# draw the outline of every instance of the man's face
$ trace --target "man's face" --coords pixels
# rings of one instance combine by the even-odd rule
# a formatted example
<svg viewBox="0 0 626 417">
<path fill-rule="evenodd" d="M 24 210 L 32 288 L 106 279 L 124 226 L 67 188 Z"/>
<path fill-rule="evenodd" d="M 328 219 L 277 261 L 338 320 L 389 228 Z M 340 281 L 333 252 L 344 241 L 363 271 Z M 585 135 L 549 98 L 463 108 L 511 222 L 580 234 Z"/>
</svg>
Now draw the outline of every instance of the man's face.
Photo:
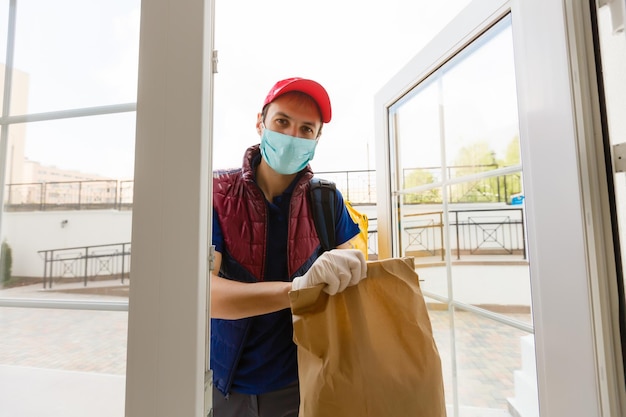
<svg viewBox="0 0 626 417">
<path fill-rule="evenodd" d="M 261 134 L 261 122 L 268 129 L 284 134 L 300 138 L 314 140 L 318 138 L 322 127 L 321 117 L 317 106 L 313 100 L 305 95 L 294 93 L 286 93 L 273 101 L 267 107 L 264 121 L 260 113 L 257 122 L 257 131 Z"/>
</svg>

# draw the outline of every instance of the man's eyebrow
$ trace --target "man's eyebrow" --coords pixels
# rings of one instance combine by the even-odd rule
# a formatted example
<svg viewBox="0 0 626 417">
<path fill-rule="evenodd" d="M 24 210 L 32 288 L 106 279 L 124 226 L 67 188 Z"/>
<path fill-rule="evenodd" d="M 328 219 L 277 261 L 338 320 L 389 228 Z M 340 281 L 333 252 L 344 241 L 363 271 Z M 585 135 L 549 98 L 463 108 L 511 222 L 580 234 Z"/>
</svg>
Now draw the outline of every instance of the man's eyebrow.
<svg viewBox="0 0 626 417">
<path fill-rule="evenodd" d="M 275 116 L 279 116 L 290 120 L 293 120 L 293 117 L 292 117 L 286 113 L 279 111 L 275 113 Z M 309 126 L 316 128 L 317 126 L 318 125 L 314 122 L 310 121 L 303 121 L 302 123 Z"/>
<path fill-rule="evenodd" d="M 275 113 L 275 116 L 278 116 L 283 117 L 288 119 L 292 119 L 292 117 L 287 114 L 283 112 L 278 111 L 278 112 Z"/>
</svg>

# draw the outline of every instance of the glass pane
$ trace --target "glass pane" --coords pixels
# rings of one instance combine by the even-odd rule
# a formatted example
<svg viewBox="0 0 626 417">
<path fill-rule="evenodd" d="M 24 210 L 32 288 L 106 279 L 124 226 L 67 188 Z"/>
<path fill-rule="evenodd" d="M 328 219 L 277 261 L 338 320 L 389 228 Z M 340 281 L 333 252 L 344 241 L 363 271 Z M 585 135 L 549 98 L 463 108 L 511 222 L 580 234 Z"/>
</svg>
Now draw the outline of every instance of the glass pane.
<svg viewBox="0 0 626 417">
<path fill-rule="evenodd" d="M 446 267 L 442 262 L 437 262 L 427 263 L 425 262 L 416 266 L 416 270 L 420 279 L 420 286 L 426 294 L 431 294 L 439 296 L 441 299 L 448 300 L 448 285 Z M 444 304 L 436 306 L 439 308 L 443 308 Z"/>
<path fill-rule="evenodd" d="M 0 297 L 27 296 L 34 298 L 44 297 L 47 292 L 98 296 L 111 293 L 127 296 L 130 256 L 132 190 L 133 180 L 135 116 L 133 112 L 109 115 L 67 119 L 10 126 L 11 148 L 7 179 L 4 192 L 3 239 L 11 250 L 12 257 L 11 280 L 4 280 Z"/>
<path fill-rule="evenodd" d="M 451 204 L 469 203 L 504 203 L 512 205 L 519 205 L 524 201 L 521 171 L 510 174 L 482 176 L 474 180 L 451 185 L 448 189 L 448 199 Z"/>
<path fill-rule="evenodd" d="M 135 112 L 129 112 L 108 115 L 85 117 L 15 125 L 10 128 L 12 133 L 23 135 L 24 141 L 23 159 L 25 164 L 24 173 L 20 181 L 14 178 L 12 182 L 35 182 L 84 179 L 106 179 L 127 180 L 133 178 L 134 172 Z M 18 162 L 19 158 L 16 153 L 12 159 Z"/>
<path fill-rule="evenodd" d="M 0 323 L 0 331 L 3 336 L 3 342 L 0 346 L 0 364 L 10 364 L 15 366 L 36 367 L 83 372 L 94 372 L 121 375 L 125 374 L 126 360 L 127 312 L 18 308 L 6 307 L 1 309 L 3 319 Z M 42 345 L 46 347 L 44 355 L 41 350 Z M 57 299 L 63 296 L 55 295 Z"/>
<path fill-rule="evenodd" d="M 397 144 L 396 158 L 402 168 L 399 177 L 399 189 L 407 189 L 422 186 L 435 182 L 441 181 L 442 177 L 441 170 L 441 142 L 442 134 L 439 121 L 439 111 L 437 86 L 436 82 L 429 82 L 413 90 L 409 98 L 405 99 L 395 112 L 393 121 Z M 427 201 L 434 198 L 431 194 L 431 197 L 423 196 Z"/>
<path fill-rule="evenodd" d="M 446 157 L 449 178 L 471 175 L 513 165 L 520 164 L 516 85 L 514 74 L 514 67 L 511 26 L 505 22 L 501 22 L 484 35 L 467 50 L 460 54 L 447 64 L 443 72 L 441 86 L 446 138 Z M 492 189 L 486 191 L 492 194 L 496 191 Z"/>
<path fill-rule="evenodd" d="M 447 403 L 462 416 L 487 415 L 515 415 L 536 409 L 536 382 L 531 312 L 530 272 L 526 254 L 525 217 L 512 43 L 511 20 L 508 15 L 402 98 L 390 108 L 389 127 L 398 180 L 394 199 L 399 207 L 395 241 L 400 255 L 415 257 L 416 267 L 425 296 L 430 298 L 429 307 L 444 368 Z M 451 303 L 455 308 L 454 321 L 449 317 L 448 307 Z M 468 312 L 474 306 L 477 312 Z"/>
<path fill-rule="evenodd" d="M 2 415 L 20 416 L 49 415 L 112 417 L 124 415 L 124 396 L 126 361 L 127 312 L 61 310 L 1 307 L 0 332 L 4 341 L 0 344 L 0 379 L 3 385 Z"/>
<path fill-rule="evenodd" d="M 425 297 L 426 302 L 433 331 L 433 334 L 441 360 L 445 395 L 448 406 L 448 416 L 453 416 L 454 414 L 449 405 L 453 403 L 454 397 L 454 390 L 453 388 L 455 383 L 453 361 L 452 359 L 451 328 L 450 312 L 448 310 L 448 304 L 439 302 L 429 298 Z M 424 284 L 421 281 L 420 285 Z"/>
<path fill-rule="evenodd" d="M 524 229 L 524 207 L 520 204 L 509 205 L 500 203 L 490 204 L 448 204 L 448 220 L 450 227 L 449 245 L 454 261 L 523 261 L 526 265 L 526 243 Z M 473 184 L 458 184 L 458 188 L 471 188 Z M 454 190 L 457 186 L 449 187 Z"/>
<path fill-rule="evenodd" d="M 126 357 L 127 313 L 115 311 L 64 310 L 69 307 L 124 308 L 128 300 L 135 136 L 135 112 L 72 118 L 7 125 L 6 159 L 1 162 L 6 172 L 3 190 L 0 266 L 0 299 L 22 307 L 0 307 L 0 333 L 4 336 L 0 348 L 0 383 L 7 388 L 2 406 L 10 415 L 33 415 L 48 414 L 110 416 L 123 415 Z M 10 106 L 4 113 L 19 115 L 132 102 L 136 101 L 140 1 L 90 1 L 65 0 L 54 2 L 16 1 L 16 28 Z M 9 0 L 0 0 L 0 79 L 4 81 Z M 37 392 L 37 401 L 20 401 L 28 392 Z M 58 304 L 60 309 L 27 308 Z"/>
<path fill-rule="evenodd" d="M 437 294 L 442 297 L 448 297 L 448 286 L 445 263 L 446 259 L 444 217 L 444 212 L 442 204 L 436 204 L 436 200 L 441 198 L 440 189 L 436 188 L 419 193 L 408 193 L 400 196 L 400 221 L 398 233 L 401 251 L 400 256 L 413 256 L 416 266 L 416 270 L 420 278 L 420 285 L 425 292 Z"/>
<path fill-rule="evenodd" d="M 443 218 L 443 210 L 441 204 L 430 204 L 430 199 L 437 195 L 438 189 L 417 193 L 403 194 L 400 198 L 401 202 L 400 237 L 402 256 L 415 256 L 416 263 L 435 262 L 441 262 L 445 260 Z"/>
<path fill-rule="evenodd" d="M 474 254 L 466 252 L 458 257 L 462 260 L 453 262 L 451 274 L 455 300 L 498 313 L 521 313 L 530 314 L 531 308 L 531 295 L 529 265 L 523 258 L 522 253 L 505 254 L 510 250 L 506 241 L 513 236 L 506 236 L 517 227 L 514 223 L 498 219 L 490 222 L 486 219 L 491 216 L 495 219 L 501 214 L 491 213 L 464 213 L 469 216 L 477 214 L 484 215 L 482 222 L 474 223 L 470 220 L 460 228 L 466 229 L 461 232 L 463 238 L 467 239 L 466 244 L 471 245 L 470 249 L 477 250 Z"/>
<path fill-rule="evenodd" d="M 459 403 L 460 416 L 492 415 L 496 416 L 521 415 L 539 415 L 536 386 L 536 372 L 533 335 L 470 312 L 463 311 L 456 309 L 454 315 L 454 331 L 455 337 Z M 528 314 L 511 313 L 512 318 L 528 321 Z M 476 410 L 491 410 L 492 414 L 476 414 Z M 522 411 L 517 415 L 513 410 Z M 500 414 L 496 414 L 495 410 L 500 410 Z"/>
<path fill-rule="evenodd" d="M 98 106 L 136 101 L 139 30 L 140 2 L 120 0 L 109 1 L 101 0 L 97 1 L 63 0 L 51 2 L 43 0 L 19 1 L 16 26 L 14 68 L 26 76 L 26 91 L 16 84 L 14 88 L 15 94 L 27 94 L 27 113 L 37 113 L 65 109 Z M 22 108 L 11 108 L 11 114 L 22 114 Z"/>
</svg>

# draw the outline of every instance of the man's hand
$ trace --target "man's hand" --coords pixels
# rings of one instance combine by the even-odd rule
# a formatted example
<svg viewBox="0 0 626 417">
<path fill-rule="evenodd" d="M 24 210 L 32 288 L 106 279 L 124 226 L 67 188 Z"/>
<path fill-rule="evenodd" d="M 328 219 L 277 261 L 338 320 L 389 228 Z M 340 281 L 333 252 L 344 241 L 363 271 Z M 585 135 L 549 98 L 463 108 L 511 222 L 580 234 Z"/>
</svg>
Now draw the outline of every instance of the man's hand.
<svg viewBox="0 0 626 417">
<path fill-rule="evenodd" d="M 364 255 L 360 250 L 352 249 L 335 249 L 323 253 L 313 264 L 309 270 L 303 275 L 294 279 L 292 283 L 292 290 L 296 290 L 315 286 L 319 284 L 326 284 L 324 291 L 331 295 L 333 295 L 344 290 L 347 286 L 355 285 L 362 279 L 366 277 L 367 271 L 367 267 Z"/>
</svg>

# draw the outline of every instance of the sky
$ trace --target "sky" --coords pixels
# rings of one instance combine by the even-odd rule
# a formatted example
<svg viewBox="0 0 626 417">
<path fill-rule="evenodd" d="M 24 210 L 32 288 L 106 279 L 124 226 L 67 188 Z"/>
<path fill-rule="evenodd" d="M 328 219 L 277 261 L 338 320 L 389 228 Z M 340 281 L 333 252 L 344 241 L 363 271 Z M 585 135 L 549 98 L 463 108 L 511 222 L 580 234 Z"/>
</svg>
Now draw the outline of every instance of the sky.
<svg viewBox="0 0 626 417">
<path fill-rule="evenodd" d="M 314 79 L 326 87 L 330 95 L 333 109 L 333 120 L 325 126 L 311 166 L 316 171 L 375 169 L 374 114 L 376 93 L 454 17 L 469 1 L 438 2 L 397 0 L 377 1 L 347 1 L 321 0 L 313 3 L 289 0 L 231 2 L 218 0 L 216 4 L 216 48 L 219 54 L 219 72 L 215 78 L 215 167 L 240 165 L 244 148 L 259 141 L 255 128 L 256 116 L 269 89 L 279 79 L 296 76 Z M 244 2 L 246 14 L 240 13 Z M 231 108 L 233 101 L 237 103 L 236 109 Z"/>
<path fill-rule="evenodd" d="M 374 110 L 376 93 L 448 23 L 470 0 L 452 0 L 445 2 L 394 0 L 379 1 L 369 0 L 320 0 L 313 2 L 290 0 L 216 0 L 215 46 L 219 54 L 218 72 L 215 76 L 213 166 L 219 168 L 239 166 L 245 149 L 259 140 L 255 127 L 256 116 L 269 89 L 279 79 L 296 76 L 314 79 L 326 87 L 330 95 L 333 109 L 333 120 L 326 126 L 311 165 L 315 171 L 375 169 Z M 136 94 L 139 13 L 138 2 L 122 1 L 118 2 L 19 0 L 15 66 L 29 75 L 28 111 L 34 113 L 118 103 L 134 102 Z M 26 158 L 45 164 L 123 179 L 132 177 L 134 153 L 134 121 L 132 116 L 116 115 L 101 117 L 34 123 L 27 125 Z M 5 19 L 7 0 L 0 0 L 0 19 Z"/>
</svg>

